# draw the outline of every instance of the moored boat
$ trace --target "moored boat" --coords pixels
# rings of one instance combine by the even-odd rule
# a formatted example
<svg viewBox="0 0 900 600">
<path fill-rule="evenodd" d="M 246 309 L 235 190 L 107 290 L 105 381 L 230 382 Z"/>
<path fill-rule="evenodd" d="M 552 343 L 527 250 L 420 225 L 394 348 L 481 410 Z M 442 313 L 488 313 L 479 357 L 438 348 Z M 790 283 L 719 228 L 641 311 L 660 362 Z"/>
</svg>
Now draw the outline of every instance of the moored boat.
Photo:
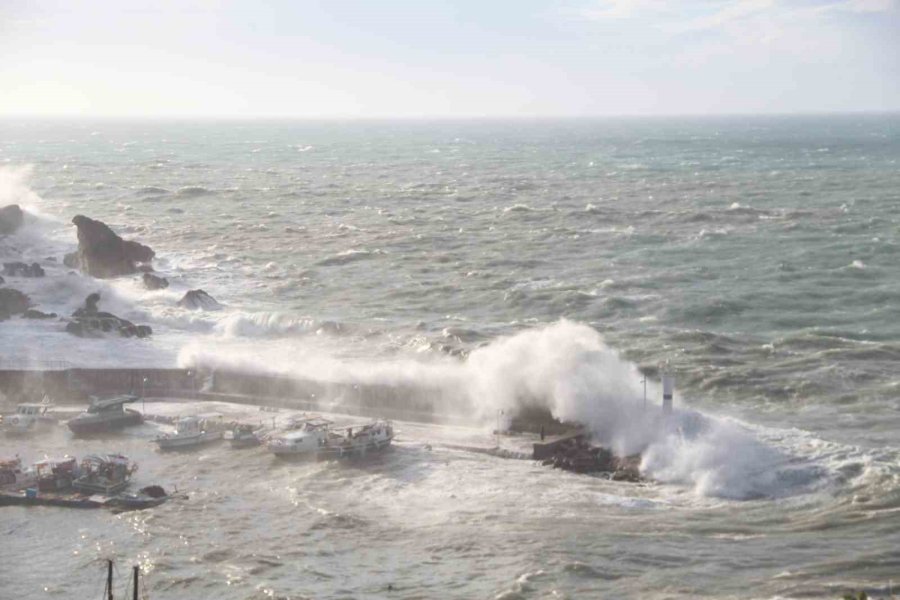
<svg viewBox="0 0 900 600">
<path fill-rule="evenodd" d="M 84 458 L 81 463 L 81 474 L 73 481 L 72 486 L 77 491 L 88 493 L 111 495 L 116 494 L 124 490 L 130 482 L 131 475 L 137 470 L 137 465 L 121 454 L 108 454 L 106 455 L 91 455 Z"/>
<path fill-rule="evenodd" d="M 222 439 L 225 428 L 220 415 L 201 415 L 181 418 L 176 423 L 175 432 L 171 434 L 166 434 L 159 436 L 154 440 L 162 450 L 193 447 Z"/>
<path fill-rule="evenodd" d="M 2 424 L 3 431 L 8 435 L 23 435 L 46 430 L 55 425 L 56 420 L 49 412 L 53 405 L 46 398 L 40 403 L 24 403 L 17 405 L 15 413 L 4 418 Z"/>
<path fill-rule="evenodd" d="M 281 457 L 314 456 L 318 448 L 326 444 L 329 437 L 333 436 L 330 430 L 331 421 L 318 417 L 311 417 L 293 420 L 288 426 L 288 430 L 271 437 L 267 444 L 267 448 L 275 455 Z"/>
<path fill-rule="evenodd" d="M 38 490 L 42 492 L 55 492 L 69 489 L 79 473 L 78 464 L 75 457 L 66 456 L 61 459 L 45 459 L 34 464 L 34 468 L 38 482 Z"/>
<path fill-rule="evenodd" d="M 15 490 L 33 486 L 37 481 L 37 475 L 33 469 L 23 469 L 21 460 L 18 456 L 12 459 L 0 460 L 0 490 Z"/>
<path fill-rule="evenodd" d="M 224 434 L 224 438 L 229 441 L 231 447 L 236 449 L 253 447 L 261 445 L 270 431 L 261 425 L 255 426 L 251 424 L 239 423 L 234 423 Z"/>
<path fill-rule="evenodd" d="M 321 459 L 362 456 L 371 451 L 381 450 L 389 446 L 393 438 L 393 430 L 391 422 L 379 420 L 359 427 L 348 427 L 340 432 L 330 429 L 331 422 L 320 418 L 305 419 L 301 427 L 288 431 L 270 439 L 267 448 L 277 456 L 284 457 L 313 457 Z"/>
<path fill-rule="evenodd" d="M 124 404 L 133 402 L 137 400 L 136 396 L 126 395 L 103 399 L 94 399 L 87 411 L 68 421 L 67 425 L 75 435 L 88 435 L 114 431 L 130 426 L 140 425 L 143 421 L 143 416 L 136 410 L 124 408 Z"/>
</svg>

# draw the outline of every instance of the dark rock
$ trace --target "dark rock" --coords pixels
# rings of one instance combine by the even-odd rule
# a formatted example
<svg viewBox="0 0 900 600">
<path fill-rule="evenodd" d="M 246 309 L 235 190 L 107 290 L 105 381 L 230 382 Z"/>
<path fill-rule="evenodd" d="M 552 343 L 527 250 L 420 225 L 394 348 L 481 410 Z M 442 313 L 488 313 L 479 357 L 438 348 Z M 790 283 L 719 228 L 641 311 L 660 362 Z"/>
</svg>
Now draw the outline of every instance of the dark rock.
<svg viewBox="0 0 900 600">
<path fill-rule="evenodd" d="M 143 282 L 145 287 L 149 290 L 157 290 L 167 288 L 169 285 L 168 279 L 148 273 L 143 273 Z"/>
<path fill-rule="evenodd" d="M 0 208 L 0 235 L 10 234 L 16 231 L 24 222 L 24 214 L 20 207 L 14 204 Z"/>
<path fill-rule="evenodd" d="M 152 329 L 145 325 L 137 325 L 125 319 L 116 316 L 110 313 L 97 310 L 100 297 L 100 293 L 92 293 L 86 298 L 84 306 L 77 309 L 73 314 L 73 321 L 66 324 L 66 332 L 81 337 L 99 337 L 107 333 L 117 333 L 124 337 L 134 337 L 145 338 L 152 334 Z"/>
<path fill-rule="evenodd" d="M 10 288 L 0 288 L 0 313 L 4 313 L 7 315 L 14 315 L 23 313 L 28 309 L 31 303 L 29 297 L 18 290 Z"/>
<path fill-rule="evenodd" d="M 23 318 L 30 319 L 47 319 L 56 318 L 58 315 L 55 313 L 46 313 L 33 309 L 27 309 L 22 315 Z"/>
<path fill-rule="evenodd" d="M 34 277 L 45 277 L 45 272 L 41 266 L 37 263 L 33 263 L 29 265 L 23 262 L 12 262 L 10 263 L 4 263 L 3 274 L 9 276 Z"/>
<path fill-rule="evenodd" d="M 181 300 L 179 300 L 178 305 L 184 308 L 195 310 L 218 310 L 223 307 L 210 295 L 201 289 L 188 291 Z"/>
<path fill-rule="evenodd" d="M 79 247 L 77 253 L 66 255 L 63 263 L 70 267 L 77 268 L 93 277 L 104 278 L 115 277 L 135 273 L 139 263 L 148 263 L 156 256 L 152 249 L 137 242 L 124 240 L 104 223 L 78 214 L 72 221 L 78 229 Z"/>
</svg>

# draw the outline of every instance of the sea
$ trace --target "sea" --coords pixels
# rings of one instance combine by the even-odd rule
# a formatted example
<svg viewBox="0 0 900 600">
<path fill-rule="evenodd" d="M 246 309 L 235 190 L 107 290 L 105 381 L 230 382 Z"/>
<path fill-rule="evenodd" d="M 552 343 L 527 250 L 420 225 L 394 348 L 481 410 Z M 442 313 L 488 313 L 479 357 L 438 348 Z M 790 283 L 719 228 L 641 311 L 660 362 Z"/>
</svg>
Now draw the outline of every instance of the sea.
<svg viewBox="0 0 900 600">
<path fill-rule="evenodd" d="M 0 509 L 0 598 L 100 597 L 106 558 L 114 557 L 123 587 L 134 563 L 143 567 L 146 596 L 153 599 L 378 598 L 837 598 L 853 590 L 888 599 L 900 588 L 900 118 L 896 114 L 437 121 L 161 120 L 0 120 L 0 206 L 18 202 L 29 214 L 22 230 L 0 239 L 0 259 L 40 262 L 48 276 L 38 279 L 6 277 L 6 286 L 23 290 L 39 310 L 68 316 L 92 291 L 101 293 L 100 308 L 154 328 L 150 339 L 76 338 L 57 319 L 0 321 L 0 367 L 9 368 L 122 367 L 231 368 L 321 381 L 431 388 L 453 425 L 398 423 L 395 448 L 366 462 L 285 464 L 258 450 L 240 452 L 216 445 L 191 454 L 162 454 L 152 448 L 152 429 L 109 441 L 73 441 L 65 428 L 35 439 L 0 439 L 0 455 L 28 459 L 105 450 L 126 452 L 141 464 L 140 476 L 188 492 L 188 499 L 132 513 L 12 507 Z M 447 441 L 462 435 L 490 442 L 492 430 L 528 405 L 589 426 L 596 440 L 622 453 L 641 452 L 644 483 L 617 482 L 457 448 Z M 65 268 L 61 258 L 77 246 L 72 216 L 85 214 L 156 250 L 155 269 L 172 285 L 148 292 L 136 276 L 99 281 Z M 214 311 L 182 309 L 176 302 L 189 289 L 203 289 L 224 306 Z M 663 372 L 676 379 L 674 415 L 658 419 Z"/>
</svg>

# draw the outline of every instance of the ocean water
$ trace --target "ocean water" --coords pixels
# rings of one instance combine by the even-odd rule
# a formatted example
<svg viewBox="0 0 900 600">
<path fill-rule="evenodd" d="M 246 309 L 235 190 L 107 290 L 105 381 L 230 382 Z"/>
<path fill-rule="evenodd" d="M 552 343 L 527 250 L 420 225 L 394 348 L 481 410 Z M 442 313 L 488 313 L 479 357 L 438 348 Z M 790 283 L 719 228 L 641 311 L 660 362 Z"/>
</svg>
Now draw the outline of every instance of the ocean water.
<svg viewBox="0 0 900 600">
<path fill-rule="evenodd" d="M 330 380 L 430 385 L 481 431 L 526 402 L 543 404 L 559 417 L 589 422 L 598 439 L 624 452 L 645 449 L 642 471 L 657 483 L 639 486 L 565 474 L 530 464 L 421 445 L 445 433 L 425 427 L 368 468 L 273 464 L 264 456 L 205 450 L 194 465 L 156 456 L 141 437 L 119 442 L 153 471 L 199 489 L 196 501 L 120 517 L 3 509 L 0 586 L 28 596 L 66 596 L 66 577 L 23 560 L 49 554 L 90 584 L 94 560 L 111 553 L 149 569 L 153 597 L 455 597 L 837 597 L 852 587 L 884 594 L 900 580 L 900 321 L 900 116 L 861 116 L 529 121 L 403 122 L 0 121 L 0 205 L 17 202 L 33 214 L 23 231 L 0 240 L 0 258 L 41 262 L 49 277 L 6 282 L 30 294 L 41 310 L 69 313 L 92 291 L 101 291 L 103 308 L 155 328 L 151 340 L 79 340 L 66 335 L 58 322 L 0 322 L 0 361 L 8 365 L 62 361 L 75 365 L 230 366 Z M 67 273 L 60 258 L 75 247 L 74 214 L 86 214 L 157 250 L 156 269 L 173 283 L 167 291 L 147 292 L 134 277 L 102 282 Z M 676 426 L 664 427 L 643 404 L 642 371 L 655 408 L 661 369 L 678 377 Z M 70 440 L 62 434 L 23 446 L 3 440 L 0 451 L 32 456 L 65 450 Z M 174 306 L 185 290 L 203 288 L 226 306 L 219 312 L 194 312 Z M 40 541 L 50 527 L 64 538 L 61 544 Z"/>
</svg>

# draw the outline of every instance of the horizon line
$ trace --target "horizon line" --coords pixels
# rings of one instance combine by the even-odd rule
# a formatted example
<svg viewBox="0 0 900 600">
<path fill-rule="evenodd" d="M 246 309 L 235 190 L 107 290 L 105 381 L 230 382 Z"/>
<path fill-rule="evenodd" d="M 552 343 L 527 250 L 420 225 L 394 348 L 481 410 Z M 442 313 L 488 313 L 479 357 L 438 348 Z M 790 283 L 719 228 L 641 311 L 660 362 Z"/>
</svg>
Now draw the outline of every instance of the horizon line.
<svg viewBox="0 0 900 600">
<path fill-rule="evenodd" d="M 440 121 L 528 121 L 573 120 L 644 119 L 667 119 L 785 117 L 862 116 L 881 116 L 900 115 L 900 108 L 886 109 L 831 110 L 753 112 L 748 111 L 726 112 L 668 113 L 620 113 L 575 115 L 569 114 L 528 114 L 418 115 L 373 115 L 369 116 L 353 115 L 279 115 L 257 114 L 246 115 L 229 113 L 219 115 L 199 114 L 84 114 L 50 113 L 0 113 L 0 122 L 18 119 L 59 121 L 63 120 L 76 121 L 98 120 L 115 121 L 161 121 L 165 120 L 228 121 L 315 121 L 348 122 L 403 121 L 407 122 Z"/>
</svg>

